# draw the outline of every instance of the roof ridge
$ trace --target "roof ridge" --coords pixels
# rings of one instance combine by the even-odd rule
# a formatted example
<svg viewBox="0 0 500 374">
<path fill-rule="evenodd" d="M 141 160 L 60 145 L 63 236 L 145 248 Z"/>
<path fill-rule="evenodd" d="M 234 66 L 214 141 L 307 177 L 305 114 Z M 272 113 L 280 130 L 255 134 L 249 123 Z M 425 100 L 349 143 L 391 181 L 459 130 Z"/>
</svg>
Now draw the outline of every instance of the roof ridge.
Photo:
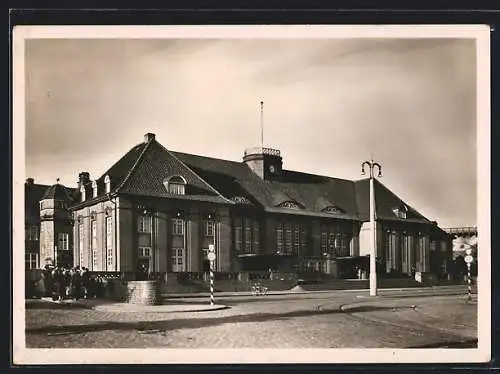
<svg viewBox="0 0 500 374">
<path fill-rule="evenodd" d="M 152 141 L 154 141 L 176 160 L 187 169 L 196 177 L 202 181 L 205 184 L 214 192 L 219 196 L 225 200 L 231 203 L 235 203 L 233 201 L 229 199 L 224 196 L 217 190 L 207 182 L 193 170 L 175 155 L 174 152 L 169 151 L 169 150 L 160 143 L 155 140 Z"/>
<path fill-rule="evenodd" d="M 140 161 L 152 142 L 152 140 L 150 140 L 150 141 L 146 143 L 143 149 L 137 158 L 137 159 L 134 163 L 125 177 L 118 186 L 115 187 L 114 192 L 118 194 L 119 191 L 125 184 L 131 176 L 137 167 Z M 134 148 L 132 146 L 131 150 Z"/>
<path fill-rule="evenodd" d="M 240 165 L 244 163 L 242 161 L 238 161 L 230 160 L 222 158 L 207 156 L 191 153 L 182 152 L 176 151 L 170 151 L 170 153 L 174 153 L 175 154 L 191 156 L 198 157 L 206 159 L 210 159 L 227 162 L 238 164 Z"/>
</svg>

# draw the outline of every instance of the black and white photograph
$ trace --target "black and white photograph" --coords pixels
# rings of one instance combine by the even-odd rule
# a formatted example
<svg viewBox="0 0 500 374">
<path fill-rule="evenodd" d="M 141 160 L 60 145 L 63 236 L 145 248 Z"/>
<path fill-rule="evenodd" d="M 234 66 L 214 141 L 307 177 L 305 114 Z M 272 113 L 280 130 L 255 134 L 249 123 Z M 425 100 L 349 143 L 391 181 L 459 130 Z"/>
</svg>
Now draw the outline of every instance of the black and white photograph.
<svg viewBox="0 0 500 374">
<path fill-rule="evenodd" d="M 13 44 L 14 76 L 13 177 L 14 359 L 21 363 L 266 363 L 481 362 L 489 361 L 491 332 L 490 209 L 489 27 L 482 25 L 411 26 L 178 26 L 39 26 L 15 28 Z"/>
</svg>

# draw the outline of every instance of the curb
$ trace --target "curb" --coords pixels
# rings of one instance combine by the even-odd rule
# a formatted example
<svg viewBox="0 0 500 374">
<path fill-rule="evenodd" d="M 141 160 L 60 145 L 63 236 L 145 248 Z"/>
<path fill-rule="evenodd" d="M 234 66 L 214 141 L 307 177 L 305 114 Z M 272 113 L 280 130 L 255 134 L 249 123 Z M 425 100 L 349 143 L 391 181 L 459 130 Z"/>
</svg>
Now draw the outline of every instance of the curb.
<svg viewBox="0 0 500 374">
<path fill-rule="evenodd" d="M 114 303 L 112 304 L 107 304 L 97 305 L 91 308 L 94 310 L 103 312 L 124 313 L 169 313 L 208 312 L 228 309 L 231 307 L 224 305 L 216 305 L 212 306 L 200 305 L 191 305 L 195 308 L 178 308 L 174 305 L 145 305 L 121 303 Z"/>
</svg>

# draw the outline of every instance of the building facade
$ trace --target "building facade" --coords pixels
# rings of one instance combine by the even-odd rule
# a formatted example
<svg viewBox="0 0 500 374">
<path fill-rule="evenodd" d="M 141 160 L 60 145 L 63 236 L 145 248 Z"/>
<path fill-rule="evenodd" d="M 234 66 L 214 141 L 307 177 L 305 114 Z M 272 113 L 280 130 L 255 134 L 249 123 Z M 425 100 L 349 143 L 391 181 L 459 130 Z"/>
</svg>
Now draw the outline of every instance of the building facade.
<svg viewBox="0 0 500 374">
<path fill-rule="evenodd" d="M 216 250 L 216 272 L 231 272 L 274 269 L 286 271 L 300 271 L 328 273 L 338 277 L 351 277 L 354 264 L 365 264 L 369 249 L 369 179 L 353 181 L 285 170 L 279 150 L 258 148 L 245 151 L 242 163 L 170 151 L 157 142 L 154 134 L 147 133 L 143 142 L 136 145 L 99 178 L 92 181 L 88 172 L 80 173 L 78 186 L 70 203 L 64 203 L 70 216 L 58 215 L 65 222 L 72 221 L 71 242 L 74 264 L 86 267 L 93 271 L 128 272 L 200 272 L 208 270 L 207 249 L 212 243 Z M 451 240 L 450 236 L 395 195 L 379 181 L 375 181 L 377 250 L 380 273 L 410 274 L 417 271 L 446 275 L 446 263 L 451 257 Z"/>
</svg>

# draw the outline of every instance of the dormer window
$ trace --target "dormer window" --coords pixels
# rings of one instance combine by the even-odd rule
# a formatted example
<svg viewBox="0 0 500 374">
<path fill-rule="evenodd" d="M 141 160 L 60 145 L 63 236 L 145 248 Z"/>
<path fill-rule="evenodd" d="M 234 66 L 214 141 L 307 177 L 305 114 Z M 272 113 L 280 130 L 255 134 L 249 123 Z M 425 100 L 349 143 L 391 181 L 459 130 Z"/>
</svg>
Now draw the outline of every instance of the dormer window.
<svg viewBox="0 0 500 374">
<path fill-rule="evenodd" d="M 169 178 L 167 178 L 164 182 L 164 184 L 168 192 L 168 193 L 176 195 L 185 195 L 185 188 L 187 183 L 185 179 L 181 176 L 173 176 Z"/>
<path fill-rule="evenodd" d="M 105 191 L 106 193 L 110 193 L 111 188 L 109 187 L 111 187 L 110 182 L 111 182 L 110 179 L 109 175 L 106 175 L 104 180 L 105 186 Z"/>
<path fill-rule="evenodd" d="M 83 185 L 80 189 L 81 197 L 81 202 L 84 202 L 86 199 L 86 191 L 84 186 Z"/>
<path fill-rule="evenodd" d="M 290 201 L 286 201 L 279 204 L 278 207 L 282 208 L 293 209 L 301 209 L 300 205 L 296 202 L 291 200 Z"/>
<path fill-rule="evenodd" d="M 340 208 L 338 206 L 332 205 L 327 207 L 322 210 L 323 213 L 336 214 L 340 214 L 345 212 Z"/>
<path fill-rule="evenodd" d="M 396 217 L 400 218 L 405 219 L 407 218 L 407 214 L 408 208 L 404 205 L 401 206 L 396 208 L 393 208 L 392 210 Z"/>
<path fill-rule="evenodd" d="M 96 198 L 98 193 L 97 184 L 98 183 L 94 180 L 92 183 L 93 197 L 94 198 Z"/>
</svg>

